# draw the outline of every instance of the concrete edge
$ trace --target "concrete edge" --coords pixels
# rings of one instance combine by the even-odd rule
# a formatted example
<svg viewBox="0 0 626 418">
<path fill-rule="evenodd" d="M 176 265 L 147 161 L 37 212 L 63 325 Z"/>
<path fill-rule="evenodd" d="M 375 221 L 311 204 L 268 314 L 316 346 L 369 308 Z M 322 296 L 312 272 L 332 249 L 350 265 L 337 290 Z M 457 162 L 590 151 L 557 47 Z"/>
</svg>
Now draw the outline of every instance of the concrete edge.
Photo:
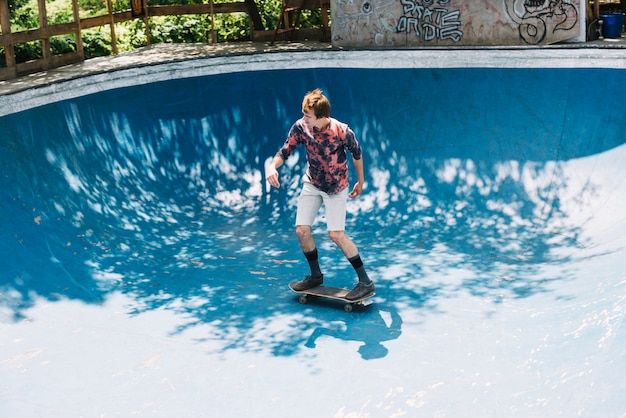
<svg viewBox="0 0 626 418">
<path fill-rule="evenodd" d="M 587 48 L 511 49 L 482 49 L 442 50 L 337 50 L 291 51 L 271 53 L 250 53 L 222 56 L 190 56 L 158 62 L 142 62 L 140 53 L 135 55 L 136 59 L 118 68 L 106 67 L 100 71 L 96 68 L 81 68 L 68 76 L 57 78 L 51 77 L 48 83 L 6 94 L 0 96 L 0 116 L 21 112 L 27 109 L 108 90 L 169 80 L 239 72 L 312 68 L 527 68 L 603 68 L 626 69 L 626 55 L 622 49 Z"/>
</svg>

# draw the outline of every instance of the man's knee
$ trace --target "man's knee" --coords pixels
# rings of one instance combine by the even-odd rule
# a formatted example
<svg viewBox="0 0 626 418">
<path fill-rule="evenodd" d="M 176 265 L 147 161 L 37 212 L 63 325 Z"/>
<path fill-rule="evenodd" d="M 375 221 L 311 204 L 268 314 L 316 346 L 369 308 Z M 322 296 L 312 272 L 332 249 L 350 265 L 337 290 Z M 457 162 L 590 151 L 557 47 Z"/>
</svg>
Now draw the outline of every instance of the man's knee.
<svg viewBox="0 0 626 418">
<path fill-rule="evenodd" d="M 305 225 L 297 225 L 296 228 L 296 234 L 297 236 L 300 240 L 305 239 L 311 236 L 311 226 Z"/>
<path fill-rule="evenodd" d="M 329 231 L 328 233 L 330 238 L 335 244 L 340 245 L 343 241 L 345 235 L 344 231 Z"/>
</svg>

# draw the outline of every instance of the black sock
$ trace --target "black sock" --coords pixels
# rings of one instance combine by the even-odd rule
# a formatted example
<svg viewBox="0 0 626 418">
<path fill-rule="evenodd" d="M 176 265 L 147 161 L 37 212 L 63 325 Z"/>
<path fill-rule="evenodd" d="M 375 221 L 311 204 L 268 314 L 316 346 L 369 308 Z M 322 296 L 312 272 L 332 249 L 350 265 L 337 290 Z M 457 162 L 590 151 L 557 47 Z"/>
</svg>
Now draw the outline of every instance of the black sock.
<svg viewBox="0 0 626 418">
<path fill-rule="evenodd" d="M 309 252 L 305 252 L 304 254 L 309 264 L 311 272 L 311 276 L 315 277 L 319 277 L 323 275 L 322 274 L 319 264 L 318 259 L 318 252 L 316 247 L 315 249 Z"/>
<path fill-rule="evenodd" d="M 368 285 L 372 283 L 371 279 L 368 276 L 363 265 L 360 255 L 356 254 L 358 255 L 348 259 L 357 273 L 359 281 L 360 282 L 366 285 Z"/>
</svg>

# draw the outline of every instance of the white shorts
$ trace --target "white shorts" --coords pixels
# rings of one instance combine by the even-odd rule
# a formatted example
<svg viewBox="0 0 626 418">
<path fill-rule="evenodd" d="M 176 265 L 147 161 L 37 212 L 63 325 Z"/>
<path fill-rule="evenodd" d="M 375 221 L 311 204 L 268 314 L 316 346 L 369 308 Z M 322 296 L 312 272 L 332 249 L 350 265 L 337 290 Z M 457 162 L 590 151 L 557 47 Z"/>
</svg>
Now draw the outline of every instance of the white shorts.
<svg viewBox="0 0 626 418">
<path fill-rule="evenodd" d="M 347 188 L 337 194 L 331 195 L 321 191 L 311 184 L 305 176 L 301 193 L 298 200 L 296 219 L 296 226 L 301 225 L 305 225 L 312 226 L 319 210 L 323 204 L 325 205 L 328 231 L 344 231 L 346 220 L 346 205 L 348 194 Z"/>
</svg>

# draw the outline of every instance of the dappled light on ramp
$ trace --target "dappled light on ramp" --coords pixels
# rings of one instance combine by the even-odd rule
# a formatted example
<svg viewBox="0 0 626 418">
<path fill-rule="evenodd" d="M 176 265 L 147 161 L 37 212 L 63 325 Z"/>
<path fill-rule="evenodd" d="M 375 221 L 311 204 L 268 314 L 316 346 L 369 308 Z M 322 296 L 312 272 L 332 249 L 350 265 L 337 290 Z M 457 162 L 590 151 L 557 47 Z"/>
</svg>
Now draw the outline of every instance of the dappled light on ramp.
<svg viewBox="0 0 626 418">
<path fill-rule="evenodd" d="M 626 341 L 622 328 L 625 314 L 626 146 L 622 106 L 626 91 L 626 74 L 622 68 L 377 68 L 334 68 L 326 63 L 324 68 L 271 68 L 170 79 L 136 86 L 115 86 L 1 116 L 0 285 L 0 356 L 2 407 L 12 416 L 112 415 L 117 414 L 260 416 L 446 416 L 585 415 L 620 416 L 626 413 L 620 396 Z M 270 189 L 264 179 L 264 165 L 280 147 L 292 122 L 299 117 L 303 93 L 320 86 L 332 102 L 332 116 L 351 124 L 363 148 L 367 183 L 362 196 L 349 202 L 347 228 L 377 286 L 374 304 L 349 313 L 331 302 L 300 304 L 286 286 L 308 272 L 294 232 L 295 205 L 306 160 L 302 148 L 280 169 L 282 188 Z M 323 212 L 314 226 L 326 285 L 352 287 L 355 271 L 327 237 Z M 325 400 L 307 413 L 306 392 Z M 83 390 L 99 394 L 95 401 L 78 394 Z"/>
</svg>

